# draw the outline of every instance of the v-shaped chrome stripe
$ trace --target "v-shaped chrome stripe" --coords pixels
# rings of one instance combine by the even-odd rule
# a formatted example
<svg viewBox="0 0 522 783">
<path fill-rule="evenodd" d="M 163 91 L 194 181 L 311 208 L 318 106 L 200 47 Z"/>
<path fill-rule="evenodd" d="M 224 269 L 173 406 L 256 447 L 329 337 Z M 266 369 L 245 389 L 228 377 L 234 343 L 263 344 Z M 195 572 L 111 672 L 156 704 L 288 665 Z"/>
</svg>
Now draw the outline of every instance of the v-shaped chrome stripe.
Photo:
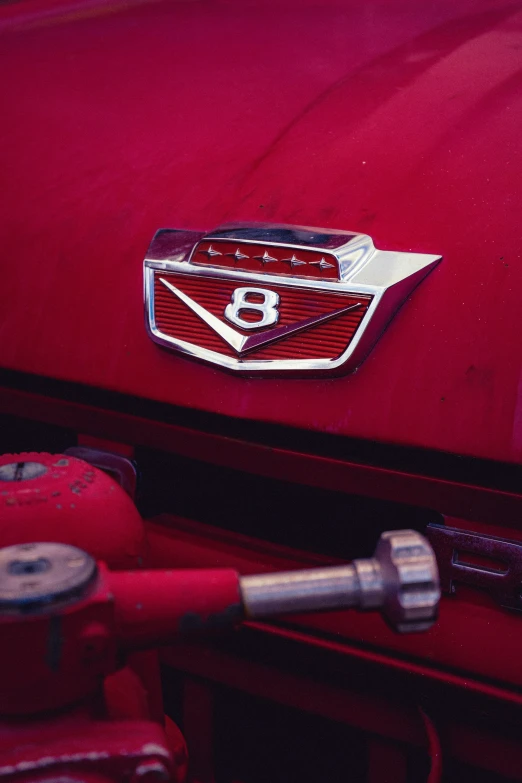
<svg viewBox="0 0 522 783">
<path fill-rule="evenodd" d="M 314 316 L 295 323 L 277 327 L 259 334 L 248 336 L 241 352 L 244 353 L 257 349 L 266 344 L 274 342 L 294 335 L 307 329 L 327 322 L 361 306 L 362 302 L 358 302 L 353 305 L 341 308 L 318 316 Z"/>
<path fill-rule="evenodd" d="M 232 347 L 240 353 L 245 342 L 248 338 L 244 337 L 234 329 L 223 322 L 169 282 L 164 277 L 159 280 L 174 294 L 195 313 L 211 328 L 220 336 Z"/>
</svg>

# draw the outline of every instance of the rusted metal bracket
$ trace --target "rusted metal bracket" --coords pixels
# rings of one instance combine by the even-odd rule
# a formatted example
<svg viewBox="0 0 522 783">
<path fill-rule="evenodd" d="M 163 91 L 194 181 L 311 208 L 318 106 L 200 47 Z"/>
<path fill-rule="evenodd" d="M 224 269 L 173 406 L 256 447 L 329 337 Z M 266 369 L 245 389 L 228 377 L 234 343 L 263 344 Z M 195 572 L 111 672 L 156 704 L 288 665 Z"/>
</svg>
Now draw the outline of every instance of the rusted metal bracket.
<svg viewBox="0 0 522 783">
<path fill-rule="evenodd" d="M 512 609 L 522 610 L 522 543 L 443 526 L 430 524 L 425 533 L 436 554 L 439 570 L 441 592 L 455 594 L 457 584 L 466 585 L 486 591 L 499 605 Z"/>
</svg>

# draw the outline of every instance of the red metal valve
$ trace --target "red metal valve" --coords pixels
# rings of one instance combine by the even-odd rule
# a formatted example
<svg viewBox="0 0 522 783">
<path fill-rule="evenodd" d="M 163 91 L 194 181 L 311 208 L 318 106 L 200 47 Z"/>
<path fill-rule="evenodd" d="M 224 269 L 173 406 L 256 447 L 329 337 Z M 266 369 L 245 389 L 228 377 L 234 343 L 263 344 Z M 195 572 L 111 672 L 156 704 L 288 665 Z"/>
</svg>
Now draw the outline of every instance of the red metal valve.
<svg viewBox="0 0 522 783">
<path fill-rule="evenodd" d="M 170 570 L 113 573 L 82 550 L 65 544 L 39 543 L 7 547 L 0 550 L 0 623 L 10 643 L 3 647 L 0 674 L 0 703 L 5 714 L 27 714 L 71 704 L 95 692 L 99 680 L 120 667 L 123 653 L 168 643 L 181 634 L 237 623 L 245 616 L 255 617 L 332 608 L 380 609 L 401 631 L 424 630 L 434 622 L 440 596 L 435 558 L 428 543 L 416 531 L 396 531 L 383 535 L 373 558 L 345 566 L 242 578 L 232 569 Z"/>
<path fill-rule="evenodd" d="M 158 675 L 141 677 L 135 656 L 156 655 L 147 651 L 183 635 L 237 623 L 243 618 L 348 607 L 379 610 L 397 630 L 424 630 L 434 621 L 439 600 L 438 577 L 434 555 L 427 541 L 413 530 L 384 534 L 373 558 L 338 567 L 244 577 L 229 569 L 129 571 L 110 570 L 139 563 L 143 533 L 137 509 L 116 482 L 95 468 L 71 456 L 26 454 L 0 458 L 0 513 L 0 597 L 0 626 L 5 642 L 0 649 L 0 783 L 14 779 L 28 783 L 64 776 L 79 781 L 174 781 L 181 783 L 186 770 L 186 750 L 182 734 L 174 727 L 168 738 L 162 726 L 152 721 L 152 709 L 114 716 L 106 700 L 108 683 L 128 675 L 147 691 Z M 62 543 L 31 543 L 36 538 L 57 537 Z M 134 664 L 122 670 L 127 659 Z"/>
<path fill-rule="evenodd" d="M 7 547 L 0 550 L 0 625 L 9 644 L 3 645 L 0 655 L 0 703 L 2 712 L 9 715 L 26 714 L 52 710 L 81 701 L 96 692 L 103 678 L 122 666 L 122 654 L 168 642 L 183 632 L 238 621 L 241 617 L 239 575 L 231 570 L 113 572 L 80 549 L 65 544 L 36 543 Z"/>
</svg>

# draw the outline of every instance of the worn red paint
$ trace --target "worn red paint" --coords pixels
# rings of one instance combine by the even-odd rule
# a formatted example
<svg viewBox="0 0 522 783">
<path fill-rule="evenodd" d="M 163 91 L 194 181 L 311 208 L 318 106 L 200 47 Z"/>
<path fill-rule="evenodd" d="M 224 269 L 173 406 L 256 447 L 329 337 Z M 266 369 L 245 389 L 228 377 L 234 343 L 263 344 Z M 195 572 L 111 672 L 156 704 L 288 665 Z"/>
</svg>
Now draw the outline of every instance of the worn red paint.
<svg viewBox="0 0 522 783">
<path fill-rule="evenodd" d="M 0 61 L 9 78 L 2 81 L 2 104 L 8 107 L 1 126 L 2 171 L 0 240 L 4 259 L 0 292 L 0 365 L 4 367 L 248 420 L 273 422 L 302 429 L 518 463 L 522 460 L 522 350 L 519 335 L 520 245 L 520 9 L 497 0 L 445 0 L 430 4 L 381 0 L 313 3 L 277 0 L 267 3 L 208 4 L 31 0 L 0 6 Z M 441 253 L 445 260 L 409 298 L 358 373 L 332 380 L 254 380 L 230 375 L 161 350 L 146 337 L 142 316 L 142 261 L 151 237 L 159 226 L 209 229 L 228 221 L 272 221 L 368 232 L 381 249 Z M 292 638 L 312 661 L 315 649 L 329 647 L 346 657 L 345 675 L 354 660 L 382 667 L 394 682 L 408 670 L 416 694 L 429 682 L 452 689 L 445 704 L 445 744 L 454 757 L 520 779 L 520 742 L 500 733 L 517 733 L 509 710 L 489 732 L 467 724 L 458 712 L 467 696 L 481 699 L 480 705 L 520 704 L 519 616 L 458 590 L 456 597 L 444 601 L 440 624 L 427 636 L 398 640 L 370 616 L 296 618 L 296 628 L 264 626 L 257 638 Z M 462 528 L 519 539 L 522 495 L 461 481 L 255 443 L 56 398 L 1 389 L 0 411 L 64 425 L 90 436 L 158 448 L 279 479 L 425 506 L 459 519 L 447 521 Z M 416 709 L 365 702 L 340 688 L 316 689 L 312 680 L 294 680 L 230 659 L 206 647 L 198 656 L 183 647 L 168 651 L 168 660 L 187 672 L 287 702 L 415 746 L 425 741 Z M 153 548 L 154 564 L 215 565 L 216 558 L 236 568 L 273 567 L 289 554 L 246 549 L 238 537 L 221 552 L 214 537 L 200 529 L 175 549 Z M 81 538 L 89 549 L 121 540 L 99 514 L 82 528 Z M 63 540 L 79 514 L 44 525 Z M 15 517 L 21 531 L 29 518 Z"/>
<path fill-rule="evenodd" d="M 13 7 L 3 8 L 0 20 L 2 70 L 15 76 L 2 82 L 3 104 L 10 107 L 0 132 L 5 168 L 2 191 L 2 250 L 4 261 L 1 295 L 2 365 L 245 418 L 512 461 L 522 457 L 520 382 L 522 347 L 513 337 L 519 329 L 520 224 L 519 129 L 519 11 L 494 0 L 444 2 L 428 5 L 411 1 L 396 8 L 385 2 L 308 5 L 272 2 L 269 14 L 254 4 L 230 3 L 221 8 L 159 3 L 90 8 L 85 14 L 55 11 L 42 22 Z M 208 229 L 229 220 L 265 220 L 367 231 L 381 248 L 442 253 L 444 260 L 400 311 L 358 374 L 328 382 L 236 378 L 163 351 L 149 341 L 143 326 L 141 266 L 150 238 L 160 225 Z"/>
<path fill-rule="evenodd" d="M 518 529 L 522 507 L 522 493 L 503 491 L 467 482 L 446 479 L 301 452 L 289 449 L 272 447 L 119 412 L 98 408 L 73 401 L 33 394 L 0 387 L 0 409 L 13 415 L 71 427 L 81 432 L 88 430 L 93 434 L 106 434 L 125 443 L 130 440 L 141 445 L 176 453 L 191 459 L 197 459 L 299 484 L 304 483 L 335 491 L 365 495 L 434 509 L 445 515 L 470 520 L 476 527 L 485 522 L 485 532 L 515 538 L 512 528 Z"/>
<path fill-rule="evenodd" d="M 195 569 L 173 570 L 172 569 L 135 572 L 128 571 L 111 574 L 111 588 L 115 602 L 117 632 L 123 646 L 129 648 L 149 647 L 164 644 L 167 637 L 229 627 L 240 621 L 243 615 L 238 575 L 234 569 Z"/>
<path fill-rule="evenodd" d="M 45 467 L 45 473 L 28 481 L 2 481 L 0 487 L 0 546 L 38 541 L 58 541 L 80 547 L 109 564 L 112 568 L 136 568 L 144 556 L 144 534 L 142 521 L 133 502 L 124 493 L 120 492 L 114 479 L 87 463 L 72 456 L 34 453 L 0 455 L 0 466 L 20 462 L 35 462 Z"/>
<path fill-rule="evenodd" d="M 182 783 L 186 769 L 186 748 L 183 755 L 182 737 L 178 738 L 177 755 L 179 766 L 175 765 L 162 728 L 158 724 L 137 720 L 124 720 L 118 721 L 96 720 L 85 707 L 64 715 L 39 717 L 14 727 L 4 722 L 0 723 L 0 779 L 4 781 L 16 780 L 25 781 L 34 780 L 36 776 L 57 777 L 76 774 L 87 783 L 107 783 L 134 775 L 141 765 L 155 765 L 163 770 L 163 775 L 176 783 Z"/>
</svg>

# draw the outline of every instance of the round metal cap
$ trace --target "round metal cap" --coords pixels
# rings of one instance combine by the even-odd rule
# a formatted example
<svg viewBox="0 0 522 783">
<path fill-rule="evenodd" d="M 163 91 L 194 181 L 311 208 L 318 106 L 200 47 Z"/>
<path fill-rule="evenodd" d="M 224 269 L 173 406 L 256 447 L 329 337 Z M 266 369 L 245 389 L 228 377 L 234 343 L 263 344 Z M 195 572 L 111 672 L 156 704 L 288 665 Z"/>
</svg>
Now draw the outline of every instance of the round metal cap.
<svg viewBox="0 0 522 783">
<path fill-rule="evenodd" d="M 1 465 L 0 466 L 0 481 L 10 482 L 31 480 L 47 473 L 47 468 L 43 463 L 32 461 L 20 461 Z"/>
<path fill-rule="evenodd" d="M 19 612 L 29 613 L 41 611 L 78 600 L 83 597 L 97 572 L 96 562 L 92 557 L 79 548 L 65 544 L 41 542 L 15 545 L 0 549 L 0 612 L 6 613 Z"/>
</svg>

